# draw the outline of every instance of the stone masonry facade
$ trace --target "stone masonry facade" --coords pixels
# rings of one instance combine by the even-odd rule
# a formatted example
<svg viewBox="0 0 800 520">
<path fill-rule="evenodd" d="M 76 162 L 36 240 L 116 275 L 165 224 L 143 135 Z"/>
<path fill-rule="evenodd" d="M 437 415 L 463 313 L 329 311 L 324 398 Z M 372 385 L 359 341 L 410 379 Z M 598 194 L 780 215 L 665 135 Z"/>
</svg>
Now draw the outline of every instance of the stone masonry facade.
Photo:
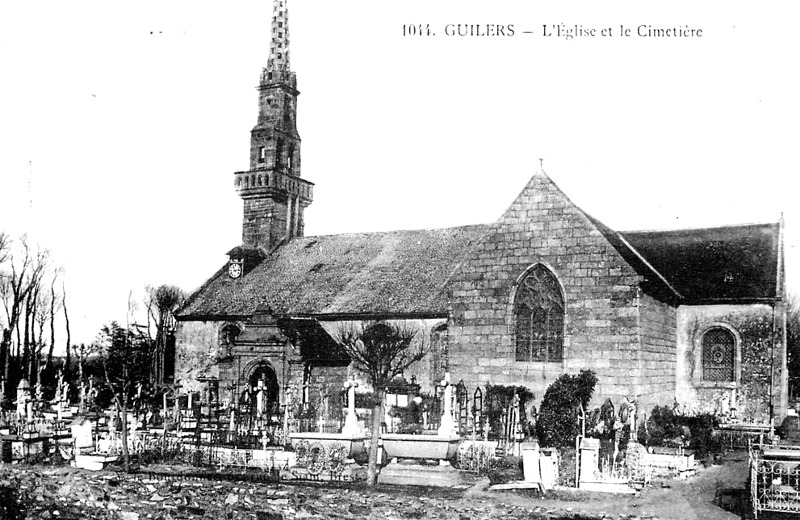
<svg viewBox="0 0 800 520">
<path fill-rule="evenodd" d="M 671 401 L 674 396 L 675 380 L 674 365 L 675 307 L 643 293 L 640 283 L 645 279 L 630 266 L 591 219 L 577 207 L 543 174 L 537 173 L 456 275 L 452 283 L 452 314 L 448 332 L 450 345 L 449 366 L 456 380 L 463 379 L 467 385 L 508 384 L 528 386 L 540 400 L 547 388 L 561 373 L 576 373 L 583 369 L 593 369 L 599 378 L 594 400 L 610 398 L 617 403 L 624 395 L 646 406 Z M 515 332 L 514 299 L 516 286 L 528 270 L 536 264 L 543 264 L 555 275 L 562 287 L 565 306 L 563 362 L 517 362 L 515 355 Z"/>
</svg>

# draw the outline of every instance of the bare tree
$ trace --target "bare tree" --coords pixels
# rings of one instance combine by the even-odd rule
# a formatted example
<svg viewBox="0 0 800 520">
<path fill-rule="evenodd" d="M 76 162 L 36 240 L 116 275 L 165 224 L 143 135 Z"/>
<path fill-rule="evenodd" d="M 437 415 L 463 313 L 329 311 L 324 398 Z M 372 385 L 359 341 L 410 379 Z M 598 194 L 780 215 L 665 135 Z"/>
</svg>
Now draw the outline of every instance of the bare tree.
<svg viewBox="0 0 800 520">
<path fill-rule="evenodd" d="M 59 268 L 53 271 L 50 286 L 49 307 L 50 340 L 48 350 L 46 364 L 48 368 L 52 367 L 52 362 L 55 343 L 55 327 L 56 315 L 63 304 L 64 298 L 59 298 L 55 286 L 61 274 L 62 270 Z"/>
<path fill-rule="evenodd" d="M 7 261 L 8 257 L 9 250 L 10 244 L 10 240 L 7 234 L 1 231 L 0 232 L 0 267 Z"/>
<path fill-rule="evenodd" d="M 36 296 L 32 315 L 34 324 L 38 335 L 32 334 L 31 350 L 30 379 L 31 383 L 41 382 L 40 378 L 42 369 L 42 353 L 45 347 L 44 335 L 44 331 L 49 319 L 48 309 L 51 303 L 49 294 L 40 289 L 36 291 Z"/>
<path fill-rule="evenodd" d="M 29 244 L 27 237 L 23 235 L 19 240 L 19 245 L 17 249 L 12 248 L 5 253 L 7 269 L 0 282 L 0 297 L 2 297 L 7 319 L 8 330 L 12 332 L 16 331 L 17 340 L 16 351 L 16 363 L 20 362 L 20 350 L 21 344 L 20 319 L 29 317 L 28 309 L 33 307 L 30 300 L 31 293 L 40 285 L 42 276 L 46 268 L 49 255 L 48 250 L 39 248 L 34 251 Z M 0 356 L 3 360 L 3 380 L 8 383 L 12 366 L 12 346 L 10 341 L 4 343 L 3 351 Z M 26 332 L 30 332 L 30 324 L 27 319 L 24 325 Z M 24 369 L 28 367 L 23 363 L 19 368 Z"/>
<path fill-rule="evenodd" d="M 88 344 L 82 343 L 78 345 L 72 345 L 68 347 L 69 349 L 67 352 L 69 360 L 70 352 L 72 352 L 76 358 L 78 366 L 78 385 L 81 390 L 79 396 L 81 400 L 80 405 L 81 412 L 84 412 L 86 408 L 86 403 L 83 401 L 85 397 L 85 390 L 87 382 L 85 378 L 84 371 L 87 360 L 100 352 L 100 345 L 96 344 Z M 69 366 L 68 362 L 65 366 Z"/>
<path fill-rule="evenodd" d="M 66 336 L 65 345 L 66 354 L 65 365 L 65 378 L 69 381 L 68 375 L 70 370 L 71 362 L 70 356 L 71 348 L 71 339 L 70 322 L 66 302 L 66 291 L 64 283 L 62 278 L 62 294 L 61 305 L 64 312 Z M 81 373 L 81 382 L 82 380 L 82 371 Z"/>
<path fill-rule="evenodd" d="M 375 321 L 351 325 L 340 330 L 338 341 L 350 357 L 353 367 L 365 375 L 369 384 L 373 387 L 376 397 L 376 401 L 373 406 L 373 411 L 367 482 L 371 487 L 377 484 L 377 466 L 378 444 L 384 410 L 385 388 L 395 376 L 402 375 L 404 371 L 424 357 L 427 352 L 424 340 L 415 341 L 416 331 L 406 324 L 396 324 L 384 321 Z"/>
<path fill-rule="evenodd" d="M 6 275 L 3 270 L 3 266 L 8 259 L 10 240 L 5 232 L 0 232 L 0 297 L 6 302 L 5 294 L 6 290 L 9 286 L 7 283 Z M 6 359 L 9 353 L 11 337 L 10 331 L 8 328 L 0 326 L 0 331 L 2 334 L 0 341 L 0 371 L 5 367 Z M 2 380 L 0 383 L 0 407 L 5 402 L 6 396 L 6 380 L 0 376 Z M 4 324 L 8 327 L 8 321 Z M 8 313 L 8 307 L 6 306 L 7 315 Z"/>
</svg>

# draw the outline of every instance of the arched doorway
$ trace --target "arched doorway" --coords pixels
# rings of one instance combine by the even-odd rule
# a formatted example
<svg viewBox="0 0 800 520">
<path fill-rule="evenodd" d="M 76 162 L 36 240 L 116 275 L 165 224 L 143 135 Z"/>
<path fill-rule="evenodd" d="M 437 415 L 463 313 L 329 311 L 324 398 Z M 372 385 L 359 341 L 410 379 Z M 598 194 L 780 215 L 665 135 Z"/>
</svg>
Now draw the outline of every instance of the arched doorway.
<svg viewBox="0 0 800 520">
<path fill-rule="evenodd" d="M 261 361 L 252 368 L 247 378 L 248 387 L 251 389 L 257 389 L 260 381 L 263 381 L 263 385 L 265 393 L 264 397 L 267 417 L 276 414 L 279 409 L 280 398 L 279 397 L 279 386 L 276 373 L 271 364 L 265 361 Z"/>
</svg>

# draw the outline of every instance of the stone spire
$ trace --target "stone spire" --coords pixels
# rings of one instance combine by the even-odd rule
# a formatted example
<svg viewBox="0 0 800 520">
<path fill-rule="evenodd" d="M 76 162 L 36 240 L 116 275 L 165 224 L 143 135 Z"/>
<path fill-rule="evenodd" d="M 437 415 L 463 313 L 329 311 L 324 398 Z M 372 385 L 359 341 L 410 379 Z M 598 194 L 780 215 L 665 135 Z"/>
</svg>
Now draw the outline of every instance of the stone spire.
<svg viewBox="0 0 800 520">
<path fill-rule="evenodd" d="M 286 0 L 275 0 L 271 25 L 271 34 L 270 49 L 267 67 L 264 70 L 263 75 L 267 75 L 271 72 L 276 75 L 282 77 L 290 73 L 288 11 L 286 5 Z"/>
<path fill-rule="evenodd" d="M 290 70 L 289 55 L 289 34 L 287 0 L 273 0 L 273 15 L 271 23 L 270 47 L 267 65 L 262 71 L 258 88 L 259 94 L 257 123 L 251 132 L 250 166 L 248 171 L 236 172 L 235 187 L 243 201 L 242 244 L 246 250 L 258 249 L 268 252 L 286 241 L 296 237 L 302 237 L 304 232 L 304 209 L 313 201 L 313 183 L 301 178 L 300 139 L 296 124 L 298 90 L 295 73 Z"/>
</svg>

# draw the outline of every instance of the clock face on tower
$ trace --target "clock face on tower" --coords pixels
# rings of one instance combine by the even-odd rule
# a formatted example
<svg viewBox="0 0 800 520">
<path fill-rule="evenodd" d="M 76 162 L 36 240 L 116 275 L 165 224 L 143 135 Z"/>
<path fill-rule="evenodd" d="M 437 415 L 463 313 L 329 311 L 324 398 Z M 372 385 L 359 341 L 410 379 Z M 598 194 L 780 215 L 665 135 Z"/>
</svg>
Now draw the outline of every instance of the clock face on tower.
<svg viewBox="0 0 800 520">
<path fill-rule="evenodd" d="M 242 273 L 242 266 L 240 262 L 236 261 L 231 261 L 228 268 L 228 273 L 231 278 L 235 279 L 240 277 Z"/>
</svg>

